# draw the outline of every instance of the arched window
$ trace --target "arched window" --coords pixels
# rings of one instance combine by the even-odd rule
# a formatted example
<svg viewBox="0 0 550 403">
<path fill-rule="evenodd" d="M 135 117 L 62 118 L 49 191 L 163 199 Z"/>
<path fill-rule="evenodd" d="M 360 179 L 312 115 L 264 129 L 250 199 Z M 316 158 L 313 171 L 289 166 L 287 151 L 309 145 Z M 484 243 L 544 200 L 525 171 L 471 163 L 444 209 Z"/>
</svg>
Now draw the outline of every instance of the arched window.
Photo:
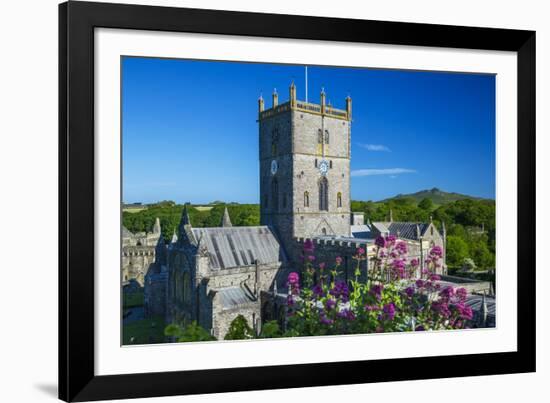
<svg viewBox="0 0 550 403">
<path fill-rule="evenodd" d="M 328 181 L 326 177 L 323 177 L 319 182 L 319 210 L 322 211 L 328 211 Z"/>
<path fill-rule="evenodd" d="M 278 210 L 279 202 L 278 187 L 278 183 L 277 178 L 273 178 L 271 184 L 271 195 L 272 203 L 271 203 L 273 211 L 277 211 Z"/>
<path fill-rule="evenodd" d="M 327 232 L 326 228 L 322 228 L 322 234 L 325 235 L 327 234 Z"/>
<path fill-rule="evenodd" d="M 183 296 L 183 301 L 185 304 L 189 304 L 191 300 L 191 292 L 190 281 L 190 277 L 188 272 L 183 273 L 183 282 L 182 286 Z"/>
<path fill-rule="evenodd" d="M 304 194 L 304 207 L 309 207 L 309 192 L 305 191 Z"/>
<path fill-rule="evenodd" d="M 321 129 L 318 130 L 317 142 L 318 144 L 322 144 L 323 142 L 323 134 Z"/>
<path fill-rule="evenodd" d="M 327 130 L 325 130 L 325 144 L 329 144 L 329 131 Z"/>
<path fill-rule="evenodd" d="M 318 166 L 318 159 L 315 159 L 314 165 L 315 163 L 315 168 L 319 167 Z"/>
<path fill-rule="evenodd" d="M 179 305 L 183 300 L 182 277 L 182 272 L 176 272 L 175 276 L 174 287 L 174 293 L 176 301 Z"/>
<path fill-rule="evenodd" d="M 435 235 L 434 234 L 434 230 L 433 225 L 430 229 L 431 236 Z"/>
<path fill-rule="evenodd" d="M 337 207 L 342 207 L 342 194 L 343 193 L 339 192 L 337 194 Z"/>
<path fill-rule="evenodd" d="M 329 162 L 329 166 L 331 170 L 333 167 L 333 163 L 331 159 Z"/>
</svg>

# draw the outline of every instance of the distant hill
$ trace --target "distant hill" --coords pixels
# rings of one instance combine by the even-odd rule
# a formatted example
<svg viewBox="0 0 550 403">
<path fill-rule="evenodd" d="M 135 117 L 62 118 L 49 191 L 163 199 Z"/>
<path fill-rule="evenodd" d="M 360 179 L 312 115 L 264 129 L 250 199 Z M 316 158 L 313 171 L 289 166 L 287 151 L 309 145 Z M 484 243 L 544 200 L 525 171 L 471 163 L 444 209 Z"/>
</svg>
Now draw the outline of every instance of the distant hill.
<svg viewBox="0 0 550 403">
<path fill-rule="evenodd" d="M 399 194 L 391 198 L 381 200 L 381 202 L 387 202 L 392 200 L 409 199 L 413 199 L 417 203 L 426 198 L 430 199 L 435 205 L 442 205 L 454 202 L 460 200 L 467 199 L 482 200 L 482 198 L 471 196 L 453 192 L 446 192 L 441 190 L 437 188 L 433 188 L 428 190 L 422 190 L 418 192 L 409 194 Z"/>
</svg>

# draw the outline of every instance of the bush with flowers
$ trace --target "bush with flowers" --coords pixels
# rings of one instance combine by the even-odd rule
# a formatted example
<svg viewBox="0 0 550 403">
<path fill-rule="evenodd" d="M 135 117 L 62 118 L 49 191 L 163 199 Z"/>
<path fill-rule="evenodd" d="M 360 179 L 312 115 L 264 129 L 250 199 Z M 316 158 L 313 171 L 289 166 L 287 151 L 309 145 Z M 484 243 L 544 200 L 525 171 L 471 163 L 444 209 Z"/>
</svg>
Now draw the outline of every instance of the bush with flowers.
<svg viewBox="0 0 550 403">
<path fill-rule="evenodd" d="M 354 278 L 346 282 L 341 275 L 342 258 L 336 258 L 332 268 L 327 268 L 325 262 L 315 265 L 314 244 L 309 240 L 304 243 L 304 269 L 301 276 L 296 272 L 289 273 L 287 281 L 288 289 L 288 310 L 285 336 L 302 336 L 407 331 L 458 329 L 467 328 L 473 316 L 472 310 L 466 303 L 467 289 L 442 286 L 436 268 L 441 267 L 442 249 L 434 245 L 425 261 L 425 267 L 418 276 L 420 261 L 415 258 L 409 259 L 407 255 L 407 244 L 390 235 L 386 237 L 379 236 L 375 241 L 375 254 L 370 260 L 367 273 L 362 273 L 361 262 L 368 258 L 364 248 L 359 248 L 353 258 L 355 262 Z"/>
</svg>

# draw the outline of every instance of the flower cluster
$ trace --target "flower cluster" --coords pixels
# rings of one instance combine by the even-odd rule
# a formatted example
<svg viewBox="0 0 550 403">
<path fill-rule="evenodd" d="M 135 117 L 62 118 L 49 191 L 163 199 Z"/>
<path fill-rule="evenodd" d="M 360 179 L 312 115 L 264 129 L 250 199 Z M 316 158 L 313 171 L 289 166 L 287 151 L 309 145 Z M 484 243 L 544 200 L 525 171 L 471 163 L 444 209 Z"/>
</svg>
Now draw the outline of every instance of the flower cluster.
<svg viewBox="0 0 550 403">
<path fill-rule="evenodd" d="M 417 258 L 408 259 L 408 244 L 392 235 L 380 236 L 374 241 L 375 249 L 370 259 L 368 274 L 362 264 L 368 258 L 364 247 L 357 248 L 354 258 L 356 266 L 354 279 L 344 280 L 339 271 L 343 261 L 342 257 L 336 257 L 331 267 L 325 262 L 315 263 L 314 244 L 310 239 L 304 242 L 304 266 L 301 277 L 297 272 L 290 273 L 287 280 L 288 292 L 288 327 L 294 335 L 312 335 L 431 330 L 464 328 L 468 326 L 473 316 L 472 309 L 466 304 L 467 292 L 464 288 L 443 287 L 438 272 L 444 252 L 440 246 L 432 247 L 423 263 Z"/>
</svg>

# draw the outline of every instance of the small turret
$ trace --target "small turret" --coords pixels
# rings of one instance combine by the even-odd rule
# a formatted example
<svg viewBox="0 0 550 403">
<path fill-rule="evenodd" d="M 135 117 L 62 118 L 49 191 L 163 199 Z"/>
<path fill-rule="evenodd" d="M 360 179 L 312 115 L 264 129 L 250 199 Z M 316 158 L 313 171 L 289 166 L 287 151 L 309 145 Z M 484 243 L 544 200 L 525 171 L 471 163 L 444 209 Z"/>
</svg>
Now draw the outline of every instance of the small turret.
<svg viewBox="0 0 550 403">
<path fill-rule="evenodd" d="M 191 225 L 191 224 L 187 208 L 185 205 L 183 210 L 179 226 L 179 232 L 181 233 L 185 225 Z"/>
<path fill-rule="evenodd" d="M 326 95 L 323 87 L 321 91 L 320 97 L 321 113 L 323 114 L 325 113 L 326 103 Z"/>
<path fill-rule="evenodd" d="M 346 107 L 347 119 L 350 120 L 351 120 L 352 114 L 352 100 L 350 96 L 348 95 L 346 98 Z"/>
<path fill-rule="evenodd" d="M 296 87 L 293 81 L 290 86 L 289 91 L 290 104 L 291 108 L 295 108 L 296 106 Z"/>
<path fill-rule="evenodd" d="M 160 219 L 157 217 L 153 226 L 153 233 L 156 234 L 160 234 L 161 232 L 161 230 Z"/>
<path fill-rule="evenodd" d="M 160 272 L 160 267 L 167 264 L 166 247 L 163 235 L 162 237 L 161 235 L 160 237 L 155 248 L 155 263 L 156 263 L 159 270 Z"/>
<path fill-rule="evenodd" d="M 175 228 L 173 234 L 171 241 L 172 244 L 176 243 L 178 239 L 178 238 Z"/>
<path fill-rule="evenodd" d="M 272 106 L 274 109 L 277 105 L 278 107 L 278 94 L 276 89 L 275 87 L 272 96 Z"/>
<path fill-rule="evenodd" d="M 228 211 L 227 207 L 226 206 L 222 217 L 220 226 L 223 227 L 232 227 L 232 225 Z"/>
<path fill-rule="evenodd" d="M 481 327 L 485 327 L 487 322 L 488 310 L 485 292 L 483 294 L 480 308 L 478 326 Z"/>
<path fill-rule="evenodd" d="M 259 112 L 263 112 L 264 110 L 264 100 L 261 94 L 260 93 L 260 97 L 258 99 L 258 108 Z"/>
</svg>

